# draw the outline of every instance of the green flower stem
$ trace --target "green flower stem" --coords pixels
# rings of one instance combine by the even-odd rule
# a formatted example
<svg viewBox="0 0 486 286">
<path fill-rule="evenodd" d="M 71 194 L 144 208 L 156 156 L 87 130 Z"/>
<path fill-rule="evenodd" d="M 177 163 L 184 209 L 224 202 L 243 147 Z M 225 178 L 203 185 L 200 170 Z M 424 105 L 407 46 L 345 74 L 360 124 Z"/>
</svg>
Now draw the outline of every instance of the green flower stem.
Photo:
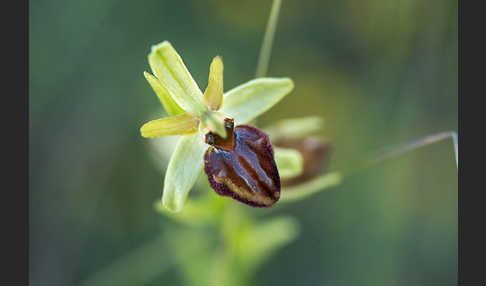
<svg viewBox="0 0 486 286">
<path fill-rule="evenodd" d="M 272 6 L 269 19 L 267 25 L 260 53 L 256 71 L 256 77 L 263 77 L 266 75 L 268 68 L 271 55 L 272 47 L 278 21 L 279 11 L 280 13 L 281 0 L 274 0 Z"/>
<path fill-rule="evenodd" d="M 411 141 L 389 147 L 381 151 L 375 153 L 368 157 L 371 159 L 366 159 L 356 167 L 345 173 L 349 175 L 355 172 L 365 169 L 369 168 L 381 162 L 398 156 L 407 152 L 415 150 L 441 141 L 447 139 L 451 138 L 453 142 L 454 153 L 455 153 L 456 166 L 458 169 L 458 146 L 457 133 L 453 131 L 447 131 L 434 134 L 430 135 Z"/>
<path fill-rule="evenodd" d="M 410 151 L 450 138 L 452 139 L 456 163 L 456 167 L 458 168 L 458 142 L 457 133 L 453 131 L 448 131 L 431 135 L 415 140 L 398 145 L 388 148 L 380 153 L 372 160 L 367 163 L 370 165 L 375 164 L 389 158 L 395 157 L 404 153 Z"/>
</svg>

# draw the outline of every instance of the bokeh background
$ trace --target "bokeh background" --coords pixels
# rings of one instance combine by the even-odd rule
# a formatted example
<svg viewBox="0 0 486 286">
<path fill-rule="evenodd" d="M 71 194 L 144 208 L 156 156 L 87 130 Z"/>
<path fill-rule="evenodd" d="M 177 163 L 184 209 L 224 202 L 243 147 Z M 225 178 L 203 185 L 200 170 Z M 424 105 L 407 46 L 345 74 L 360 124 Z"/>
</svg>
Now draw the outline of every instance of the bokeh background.
<svg viewBox="0 0 486 286">
<path fill-rule="evenodd" d="M 168 231 L 169 220 L 154 211 L 153 204 L 161 196 L 163 173 L 151 157 L 148 140 L 139 135 L 140 126 L 160 111 L 160 104 L 142 74 L 149 69 L 147 58 L 151 45 L 170 39 L 201 88 L 206 86 L 210 60 L 217 54 L 224 56 L 226 90 L 253 78 L 265 26 L 271 5 L 271 0 L 141 1 L 101 0 L 31 0 L 30 12 L 29 195 L 29 278 L 32 285 L 82 285 L 98 272 L 111 267 L 122 259 L 131 263 L 122 273 L 123 281 L 143 281 L 142 285 L 183 285 L 183 275 L 173 263 L 160 234 Z M 285 118 L 316 115 L 326 118 L 323 135 L 332 142 L 333 150 L 329 168 L 336 171 L 352 165 L 357 157 L 379 149 L 441 131 L 458 129 L 458 3 L 454 0 L 398 0 L 284 1 L 282 7 L 268 75 L 292 77 L 296 86 L 294 91 L 259 120 L 262 124 Z M 296 240 L 276 253 L 256 274 L 254 285 L 457 285 L 457 173 L 451 141 L 445 141 L 389 160 L 348 178 L 339 186 L 300 202 L 278 208 L 269 215 L 284 214 L 294 216 L 300 224 L 300 234 Z M 160 253 L 155 260 L 130 255 L 135 249 L 151 246 L 147 251 Z"/>
</svg>

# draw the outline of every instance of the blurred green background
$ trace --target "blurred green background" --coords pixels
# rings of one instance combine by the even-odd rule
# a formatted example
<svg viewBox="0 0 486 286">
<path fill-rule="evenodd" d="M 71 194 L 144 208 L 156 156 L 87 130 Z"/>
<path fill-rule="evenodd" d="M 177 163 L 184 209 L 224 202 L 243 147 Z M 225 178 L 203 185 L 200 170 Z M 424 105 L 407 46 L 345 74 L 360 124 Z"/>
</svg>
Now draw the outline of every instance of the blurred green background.
<svg viewBox="0 0 486 286">
<path fill-rule="evenodd" d="M 271 5 L 271 0 L 228 1 L 218 0 L 196 1 L 34 0 L 30 2 L 29 205 L 29 278 L 32 285 L 78 285 L 122 258 L 131 263 L 124 273 L 126 281 L 138 277 L 148 285 L 183 285 L 184 279 L 160 235 L 167 232 L 172 222 L 154 211 L 152 203 L 161 197 L 163 173 L 152 161 L 148 140 L 139 135 L 140 126 L 160 111 L 160 104 L 143 76 L 143 71 L 149 71 L 147 56 L 152 45 L 168 39 L 181 55 L 202 90 L 206 86 L 210 60 L 218 54 L 225 58 L 225 91 L 253 78 L 264 30 Z M 332 142 L 333 148 L 330 169 L 337 170 L 350 166 L 357 157 L 379 149 L 441 131 L 458 129 L 458 1 L 385 0 L 301 1 L 284 1 L 282 5 L 268 76 L 289 76 L 296 82 L 294 91 L 258 121 L 263 124 L 290 117 L 317 115 L 325 117 L 325 129 L 322 134 Z M 300 224 L 300 234 L 296 240 L 276 253 L 256 272 L 255 285 L 457 285 L 457 174 L 451 142 L 445 141 L 387 161 L 347 179 L 339 186 L 298 203 L 278 206 L 267 216 L 282 214 L 294 216 Z M 161 254 L 155 259 L 126 256 L 148 243 Z M 151 269 L 161 269 L 157 275 L 143 277 Z M 259 209 L 250 209 L 249 213 L 258 215 Z"/>
</svg>

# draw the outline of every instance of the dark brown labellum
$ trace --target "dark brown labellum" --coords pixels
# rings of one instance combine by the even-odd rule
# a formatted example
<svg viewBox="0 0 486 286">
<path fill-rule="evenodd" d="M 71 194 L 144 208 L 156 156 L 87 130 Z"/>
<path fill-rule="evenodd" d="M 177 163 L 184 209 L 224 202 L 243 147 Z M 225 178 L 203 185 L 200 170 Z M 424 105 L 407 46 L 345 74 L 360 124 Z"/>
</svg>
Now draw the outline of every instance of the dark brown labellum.
<svg viewBox="0 0 486 286">
<path fill-rule="evenodd" d="M 227 137 L 223 138 L 211 132 L 206 135 L 206 143 L 211 145 L 206 152 L 204 157 L 205 163 L 204 168 L 209 180 L 211 186 L 219 195 L 231 197 L 234 199 L 254 207 L 269 207 L 276 203 L 280 197 L 280 179 L 274 157 L 274 152 L 267 134 L 260 130 L 254 127 L 246 125 L 240 125 L 234 128 L 232 119 L 226 118 L 225 123 Z"/>
</svg>

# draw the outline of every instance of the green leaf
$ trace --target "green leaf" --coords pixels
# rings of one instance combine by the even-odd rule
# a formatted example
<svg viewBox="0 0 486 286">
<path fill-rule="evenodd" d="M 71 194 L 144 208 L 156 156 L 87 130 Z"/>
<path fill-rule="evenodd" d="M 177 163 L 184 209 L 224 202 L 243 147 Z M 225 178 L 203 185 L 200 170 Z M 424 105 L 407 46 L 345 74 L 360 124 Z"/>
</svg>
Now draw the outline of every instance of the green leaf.
<svg viewBox="0 0 486 286">
<path fill-rule="evenodd" d="M 168 115 L 173 116 L 175 115 L 184 113 L 184 111 L 172 98 L 169 93 L 160 82 L 156 77 L 144 71 L 144 75 L 146 79 L 149 83 L 154 91 L 157 95 L 164 108 Z"/>
<path fill-rule="evenodd" d="M 323 127 L 324 121 L 321 117 L 315 116 L 309 116 L 307 117 L 294 118 L 288 119 L 284 119 L 277 122 L 263 129 L 273 140 L 280 138 L 301 138 L 312 134 L 318 131 Z"/>
<path fill-rule="evenodd" d="M 207 109 L 202 102 L 203 94 L 187 69 L 179 55 L 168 41 L 165 41 L 157 45 L 153 46 L 148 58 L 149 63 L 153 72 L 159 80 L 161 84 L 168 92 L 174 101 L 184 110 L 198 114 Z"/>
<path fill-rule="evenodd" d="M 271 108 L 281 100 L 285 96 L 291 92 L 294 86 L 292 80 L 288 78 L 258 78 L 250 81 L 231 90 L 224 94 L 223 103 L 221 111 L 233 117 L 236 125 L 247 123 Z"/>
<path fill-rule="evenodd" d="M 243 267 L 248 269 L 249 272 L 251 272 L 267 259 L 271 257 L 277 250 L 295 240 L 299 232 L 298 223 L 294 218 L 285 216 L 286 217 L 278 217 L 268 221 L 254 225 L 245 232 L 240 233 L 241 237 L 238 247 L 238 257 L 241 262 Z"/>
<path fill-rule="evenodd" d="M 301 154 L 297 150 L 291 149 L 286 148 L 274 147 L 275 155 L 275 159 L 280 177 L 281 179 L 286 179 L 298 176 L 302 173 L 303 169 L 303 158 Z"/>
<path fill-rule="evenodd" d="M 146 123 L 140 129 L 142 137 L 149 138 L 176 135 L 184 135 L 194 133 L 198 131 L 198 126 L 199 122 L 193 113 L 185 113 L 176 116 L 168 117 L 150 121 Z"/>
<path fill-rule="evenodd" d="M 167 239 L 164 235 L 158 234 L 155 238 L 138 246 L 134 249 L 127 252 L 107 265 L 97 269 L 94 273 L 81 283 L 76 285 L 85 286 L 101 286 L 112 285 L 121 286 L 146 285 L 170 269 L 174 261 L 167 257 Z"/>
<path fill-rule="evenodd" d="M 180 285 L 195 286 L 205 286 L 209 285 L 214 286 L 211 282 L 215 270 L 211 267 L 213 263 L 213 258 L 216 251 L 214 244 L 214 236 L 204 231 L 200 228 L 194 227 L 172 227 L 168 226 L 164 228 L 168 246 L 164 248 L 166 252 L 165 258 L 173 260 L 174 264 L 177 265 L 177 269 L 181 274 L 181 281 Z M 165 282 L 161 285 L 167 285 Z M 170 282 L 169 285 L 175 285 Z"/>
<path fill-rule="evenodd" d="M 318 177 L 307 182 L 295 186 L 287 187 L 282 188 L 281 194 L 280 201 L 287 202 L 295 201 L 307 198 L 309 196 L 332 187 L 336 186 L 340 184 L 342 180 L 342 175 L 338 172 L 333 172 Z"/>
<path fill-rule="evenodd" d="M 194 185 L 199 175 L 201 174 L 204 162 L 203 157 L 205 152 L 208 147 L 199 133 L 185 136 L 180 139 L 172 156 L 169 162 L 164 181 L 164 188 L 162 198 L 162 205 L 171 211 L 178 212 L 182 210 L 188 194 L 191 189 Z"/>
</svg>

